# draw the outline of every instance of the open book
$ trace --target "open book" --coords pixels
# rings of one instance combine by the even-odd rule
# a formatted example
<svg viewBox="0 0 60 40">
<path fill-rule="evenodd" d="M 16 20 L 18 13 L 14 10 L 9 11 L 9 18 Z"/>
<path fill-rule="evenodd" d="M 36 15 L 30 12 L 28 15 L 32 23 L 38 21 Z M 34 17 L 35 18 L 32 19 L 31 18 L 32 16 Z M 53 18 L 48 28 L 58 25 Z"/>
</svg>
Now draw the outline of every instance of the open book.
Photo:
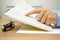
<svg viewBox="0 0 60 40">
<path fill-rule="evenodd" d="M 22 23 L 30 25 L 35 27 L 38 28 L 48 31 L 52 31 L 52 28 L 51 27 L 41 23 L 37 21 L 34 17 L 35 16 L 28 17 L 23 14 L 27 13 L 32 10 L 34 9 L 36 8 L 34 8 L 25 2 L 24 1 L 20 1 L 16 6 L 6 13 L 5 14 L 6 16 L 11 17 L 11 18 L 16 20 L 17 21 L 22 22 Z"/>
</svg>

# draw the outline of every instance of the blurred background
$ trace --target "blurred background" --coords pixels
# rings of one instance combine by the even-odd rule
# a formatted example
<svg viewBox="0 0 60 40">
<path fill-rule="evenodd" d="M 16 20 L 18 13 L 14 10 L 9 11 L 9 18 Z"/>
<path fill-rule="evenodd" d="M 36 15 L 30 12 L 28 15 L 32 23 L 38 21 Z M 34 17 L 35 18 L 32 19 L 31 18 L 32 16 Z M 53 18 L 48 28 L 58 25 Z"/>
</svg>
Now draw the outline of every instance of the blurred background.
<svg viewBox="0 0 60 40">
<path fill-rule="evenodd" d="M 40 7 L 52 10 L 59 10 L 60 8 L 60 0 L 22 0 L 24 1 L 25 1 L 31 5 L 32 6 L 38 8 Z M 17 4 L 18 4 L 19 1 L 22 1 L 20 0 L 0 0 L 0 16 L 4 14 L 6 12 L 12 8 Z"/>
</svg>

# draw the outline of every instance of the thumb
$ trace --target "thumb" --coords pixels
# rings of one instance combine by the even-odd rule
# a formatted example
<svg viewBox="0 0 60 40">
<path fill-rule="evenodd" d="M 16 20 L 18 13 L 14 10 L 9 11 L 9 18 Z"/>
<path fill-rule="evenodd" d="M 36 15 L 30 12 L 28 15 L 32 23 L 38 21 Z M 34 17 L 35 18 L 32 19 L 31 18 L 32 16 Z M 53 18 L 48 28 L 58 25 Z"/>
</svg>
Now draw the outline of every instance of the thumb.
<svg viewBox="0 0 60 40">
<path fill-rule="evenodd" d="M 28 16 L 34 14 L 40 14 L 41 11 L 37 9 L 33 9 L 35 10 L 32 10 L 25 14 L 25 16 Z"/>
</svg>

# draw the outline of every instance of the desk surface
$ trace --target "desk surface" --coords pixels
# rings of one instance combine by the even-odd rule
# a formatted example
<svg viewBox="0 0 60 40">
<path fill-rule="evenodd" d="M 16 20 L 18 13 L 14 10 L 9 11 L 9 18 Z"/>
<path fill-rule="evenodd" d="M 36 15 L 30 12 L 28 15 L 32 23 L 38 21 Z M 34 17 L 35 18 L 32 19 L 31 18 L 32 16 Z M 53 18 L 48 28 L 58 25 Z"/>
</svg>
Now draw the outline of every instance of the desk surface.
<svg viewBox="0 0 60 40">
<path fill-rule="evenodd" d="M 16 31 L 20 28 L 21 24 L 22 23 L 16 22 L 15 23 L 16 26 L 15 29 L 11 30 L 7 32 L 2 32 L 2 28 L 3 26 L 2 25 L 9 22 L 11 20 L 8 18 L 1 18 L 0 21 L 0 40 L 45 40 L 43 39 L 48 40 L 60 40 L 60 35 L 53 35 L 43 34 L 45 35 L 41 34 L 16 34 Z"/>
</svg>

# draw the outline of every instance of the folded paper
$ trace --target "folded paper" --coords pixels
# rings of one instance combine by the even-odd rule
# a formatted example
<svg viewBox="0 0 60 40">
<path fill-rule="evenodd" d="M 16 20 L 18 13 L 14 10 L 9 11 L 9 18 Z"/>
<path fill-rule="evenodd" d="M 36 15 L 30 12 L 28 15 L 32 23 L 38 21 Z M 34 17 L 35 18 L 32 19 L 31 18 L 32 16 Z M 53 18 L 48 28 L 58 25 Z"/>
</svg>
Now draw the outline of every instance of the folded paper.
<svg viewBox="0 0 60 40">
<path fill-rule="evenodd" d="M 23 1 L 20 1 L 16 6 L 6 13 L 4 14 L 7 16 L 13 18 L 11 19 L 15 19 L 15 20 L 23 23 L 26 24 L 39 28 L 47 31 L 52 31 L 52 28 L 51 27 L 46 25 L 39 22 L 32 16 L 33 17 L 28 17 L 23 14 L 27 13 L 32 10 L 34 9 L 36 8 L 34 8 L 27 3 Z"/>
</svg>

